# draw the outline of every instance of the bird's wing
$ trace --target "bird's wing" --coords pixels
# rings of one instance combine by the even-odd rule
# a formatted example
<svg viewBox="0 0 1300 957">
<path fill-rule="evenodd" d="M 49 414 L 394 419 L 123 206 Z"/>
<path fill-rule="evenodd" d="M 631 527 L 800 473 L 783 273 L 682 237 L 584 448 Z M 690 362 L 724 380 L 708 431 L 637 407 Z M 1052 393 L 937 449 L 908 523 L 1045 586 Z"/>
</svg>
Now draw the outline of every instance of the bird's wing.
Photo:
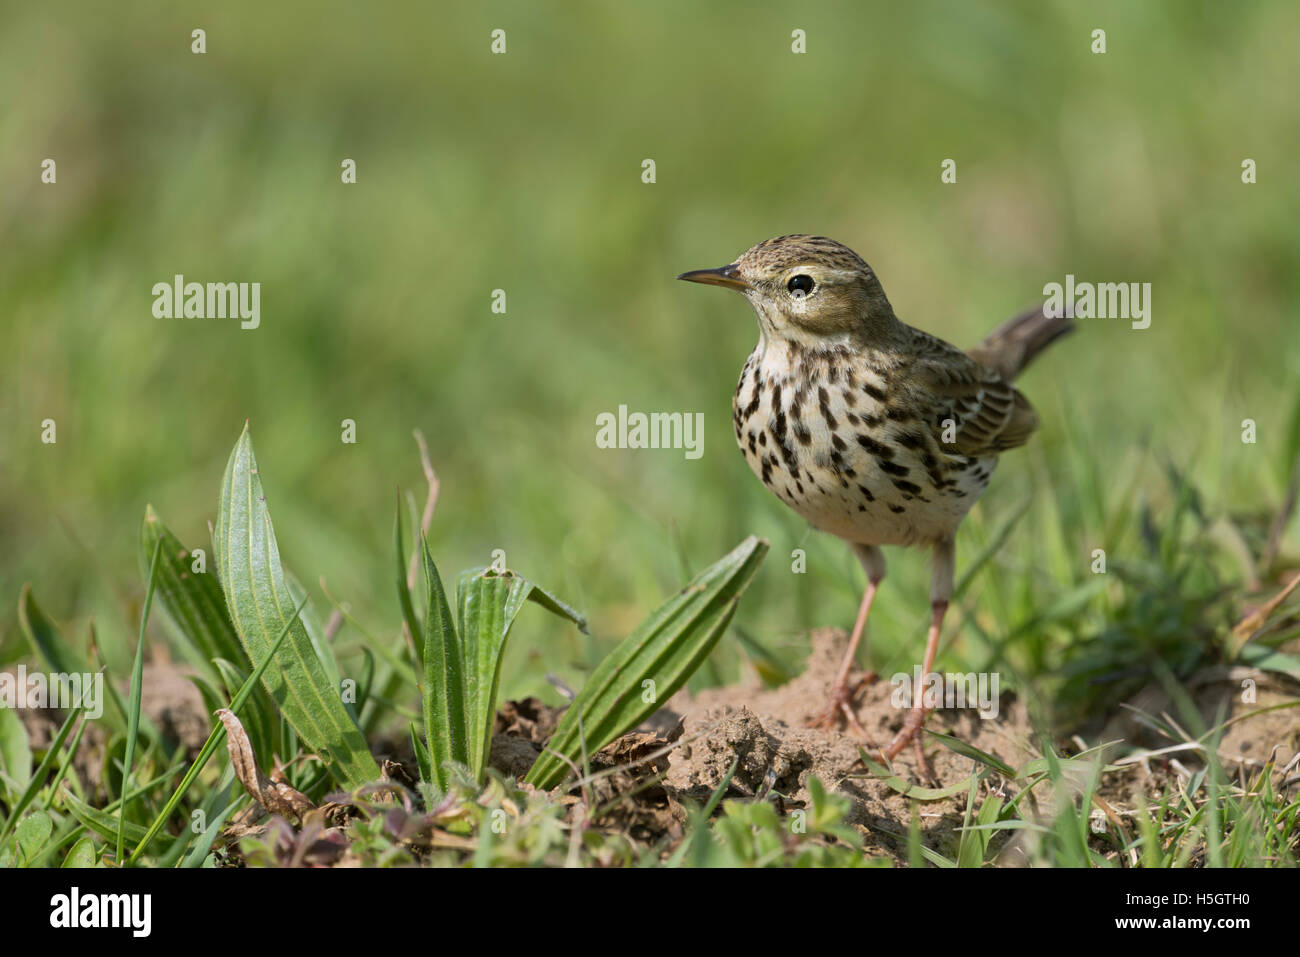
<svg viewBox="0 0 1300 957">
<path fill-rule="evenodd" d="M 992 455 L 1024 444 L 1039 423 L 1031 404 L 995 370 L 983 365 L 955 347 L 939 339 L 917 331 L 910 377 L 921 403 L 927 407 L 927 423 L 942 449 L 971 457 Z"/>
</svg>

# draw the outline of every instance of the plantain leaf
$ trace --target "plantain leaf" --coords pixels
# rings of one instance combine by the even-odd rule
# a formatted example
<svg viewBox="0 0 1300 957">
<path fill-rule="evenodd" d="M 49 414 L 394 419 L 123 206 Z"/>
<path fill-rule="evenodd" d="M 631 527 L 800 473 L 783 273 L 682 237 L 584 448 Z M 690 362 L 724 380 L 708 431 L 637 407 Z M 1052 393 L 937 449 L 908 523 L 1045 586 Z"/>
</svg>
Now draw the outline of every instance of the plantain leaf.
<svg viewBox="0 0 1300 957">
<path fill-rule="evenodd" d="M 15 838 L 17 849 L 15 860 L 19 866 L 26 867 L 33 863 L 52 835 L 53 823 L 49 815 L 42 811 L 35 811 L 20 821 L 15 831 Z"/>
<path fill-rule="evenodd" d="M 341 683 L 341 675 L 331 646 L 324 634 L 324 627 L 310 604 L 308 592 L 287 568 L 284 572 L 292 604 L 302 607 L 299 617 L 326 674 L 335 688 L 339 688 Z"/>
<path fill-rule="evenodd" d="M 547 747 L 524 779 L 538 788 L 549 789 L 559 784 L 570 767 L 565 758 L 576 764 L 581 761 L 583 746 L 591 753 L 640 724 L 689 679 L 715 646 L 729 624 L 741 596 L 767 552 L 768 542 L 751 536 L 730 553 L 704 570 L 679 592 L 661 605 L 597 666 L 572 705 L 561 720 Z"/>
<path fill-rule="evenodd" d="M 33 651 L 50 672 L 68 675 L 93 673 L 86 658 L 67 642 L 54 624 L 39 607 L 31 593 L 30 586 L 25 584 L 21 590 L 18 613 L 20 626 Z M 103 684 L 109 707 L 104 708 L 103 717 L 111 730 L 125 733 L 127 726 L 127 708 L 120 694 L 111 681 L 104 679 Z M 147 738 L 157 738 L 157 730 L 146 715 L 140 715 L 140 727 Z"/>
<path fill-rule="evenodd" d="M 496 698 L 504 649 L 513 623 L 525 601 L 532 601 L 586 630 L 586 620 L 572 608 L 541 587 L 509 571 L 499 572 L 488 567 L 462 572 L 458 585 L 458 621 L 464 680 L 463 688 L 466 727 L 468 732 L 466 762 L 476 781 L 482 781 L 490 746 Z"/>
<path fill-rule="evenodd" d="M 195 572 L 195 557 L 159 518 L 151 506 L 147 506 L 142 526 L 139 555 L 143 572 L 148 573 L 148 562 L 156 544 L 160 541 L 162 549 L 157 576 L 156 597 L 164 613 L 163 618 L 170 630 L 196 649 L 208 666 L 208 680 L 217 677 L 210 664 L 216 659 L 223 658 L 246 667 L 250 666 L 228 614 L 220 583 L 211 571 Z"/>
<path fill-rule="evenodd" d="M 223 483 L 214 540 L 214 554 L 230 617 L 251 661 L 261 663 L 278 635 L 287 627 L 287 639 L 263 673 L 262 682 L 302 742 L 315 751 L 334 775 L 351 788 L 376 780 L 381 773 L 360 731 L 342 703 L 341 696 L 293 604 L 257 468 L 247 423 L 229 459 Z"/>
<path fill-rule="evenodd" d="M 11 786 L 15 795 L 23 791 L 31 780 L 32 764 L 32 755 L 26 730 L 15 709 L 0 704 L 0 796 L 4 796 Z M 11 795 L 6 804 L 14 803 Z"/>
<path fill-rule="evenodd" d="M 444 792 L 447 788 L 450 762 L 465 764 L 467 754 L 464 661 L 459 637 L 439 574 L 428 549 L 427 542 L 421 539 L 425 584 L 426 609 L 423 639 L 424 686 L 423 703 L 428 759 L 433 776 L 427 779 Z"/>
<path fill-rule="evenodd" d="M 83 837 L 74 844 L 65 857 L 61 867 L 66 868 L 92 868 L 96 866 L 97 860 L 96 853 L 93 841 L 88 837 Z"/>
<path fill-rule="evenodd" d="M 78 799 L 70 790 L 65 790 L 62 795 L 62 800 L 70 813 L 84 826 L 110 843 L 115 842 L 117 838 L 119 822 L 118 815 L 94 808 Z M 126 820 L 123 825 L 123 834 L 134 843 L 139 842 L 144 837 L 146 830 L 144 826 Z M 138 789 L 131 797 L 140 794 Z"/>
</svg>

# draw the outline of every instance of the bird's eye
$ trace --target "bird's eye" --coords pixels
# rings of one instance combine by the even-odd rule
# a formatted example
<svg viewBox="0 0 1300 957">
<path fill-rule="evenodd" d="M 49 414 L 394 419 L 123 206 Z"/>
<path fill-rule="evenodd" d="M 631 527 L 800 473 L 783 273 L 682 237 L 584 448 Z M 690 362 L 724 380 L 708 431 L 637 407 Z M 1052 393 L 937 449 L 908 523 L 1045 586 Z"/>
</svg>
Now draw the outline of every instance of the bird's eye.
<svg viewBox="0 0 1300 957">
<path fill-rule="evenodd" d="M 803 298 L 812 292 L 814 285 L 814 281 L 811 276 L 804 274 L 799 274 L 790 278 L 787 283 L 787 289 L 792 296 L 796 298 Z"/>
</svg>

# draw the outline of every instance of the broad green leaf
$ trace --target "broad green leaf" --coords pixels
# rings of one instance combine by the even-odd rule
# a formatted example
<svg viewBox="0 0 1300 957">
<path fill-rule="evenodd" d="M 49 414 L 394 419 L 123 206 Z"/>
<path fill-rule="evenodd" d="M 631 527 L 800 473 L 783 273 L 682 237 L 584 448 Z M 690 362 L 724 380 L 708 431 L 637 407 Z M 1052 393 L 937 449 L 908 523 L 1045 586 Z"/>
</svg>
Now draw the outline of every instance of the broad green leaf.
<svg viewBox="0 0 1300 957">
<path fill-rule="evenodd" d="M 162 550 L 157 582 L 157 599 L 163 612 L 163 619 L 171 630 L 193 646 L 210 666 L 213 659 L 222 658 L 250 667 L 226 608 L 225 598 L 213 567 L 203 572 L 194 572 L 194 556 L 158 517 L 151 506 L 147 506 L 141 531 L 140 556 L 143 572 L 147 573 L 149 558 L 157 542 L 162 541 Z"/>
<path fill-rule="evenodd" d="M 25 727 L 15 710 L 0 703 L 0 772 L 12 787 L 16 793 L 25 789 L 31 779 L 32 755 Z M 0 787 L 0 796 L 6 792 Z"/>
<path fill-rule="evenodd" d="M 358 787 L 377 779 L 381 773 L 360 731 L 342 703 L 339 689 L 333 682 L 295 608 L 283 568 L 246 424 L 229 460 L 223 483 L 214 540 L 215 559 L 231 619 L 251 661 L 262 663 L 276 637 L 287 625 L 288 638 L 262 677 L 264 685 L 302 742 L 316 752 L 335 776 L 350 787 Z"/>
<path fill-rule="evenodd" d="M 202 572 L 193 571 L 193 551 L 186 548 L 148 505 L 141 533 L 141 559 L 145 571 L 155 543 L 161 539 L 162 545 L 155 596 L 164 613 L 162 617 L 169 627 L 203 656 L 206 667 L 204 676 L 213 682 L 219 677 L 226 681 L 228 692 L 234 693 L 252 666 L 227 612 L 226 601 L 214 567 Z M 257 742 L 270 741 L 270 734 L 275 724 L 274 704 L 265 690 L 258 688 L 250 704 L 250 720 L 257 730 L 250 728 L 250 735 Z M 219 661 L 224 661 L 239 677 L 232 686 Z M 210 705 L 209 712 L 225 704 Z"/>
<path fill-rule="evenodd" d="M 36 603 L 29 585 L 24 585 L 21 592 L 18 611 L 20 627 L 36 655 L 50 672 L 64 674 L 92 674 L 88 661 L 65 640 L 57 628 Z M 125 703 L 111 681 L 105 679 L 103 686 L 108 700 L 102 717 L 112 731 L 125 732 L 127 724 L 127 711 Z M 156 730 L 146 716 L 141 716 L 141 726 L 147 730 L 147 737 L 156 737 Z"/>
<path fill-rule="evenodd" d="M 116 814 L 94 808 L 80 800 L 66 789 L 62 796 L 62 801 L 72 815 L 89 830 L 99 835 L 111 844 L 117 840 L 119 818 Z M 125 821 L 123 827 L 125 837 L 134 844 L 142 840 L 145 834 L 145 828 L 137 823 Z M 132 796 L 140 794 L 138 789 Z"/>
<path fill-rule="evenodd" d="M 285 579 L 289 589 L 290 599 L 295 606 L 301 604 L 302 610 L 299 615 L 305 630 L 328 677 L 336 689 L 340 687 L 340 672 L 331 645 L 325 638 L 323 625 L 312 608 L 307 591 L 290 571 L 285 568 Z"/>
<path fill-rule="evenodd" d="M 53 823 L 49 815 L 42 811 L 35 811 L 19 822 L 15 831 L 15 838 L 18 852 L 14 860 L 21 866 L 26 866 L 35 860 L 38 854 L 49 839 L 53 830 Z"/>
<path fill-rule="evenodd" d="M 585 631 L 587 625 L 581 615 L 541 587 L 509 571 L 501 573 L 485 567 L 462 573 L 458 585 L 458 625 L 463 663 L 465 714 L 467 732 L 467 763 L 476 781 L 482 781 L 489 751 L 501 665 L 507 640 L 514 621 L 525 602 L 531 600 L 557 615 L 571 620 Z"/>
<path fill-rule="evenodd" d="M 751 536 L 727 555 L 704 570 L 683 589 L 659 607 L 597 665 L 572 706 L 565 713 L 547 747 L 526 776 L 526 782 L 547 790 L 558 785 L 570 768 L 564 757 L 577 764 L 581 761 L 584 740 L 590 754 L 642 722 L 685 683 L 712 650 L 730 622 L 738 602 L 768 550 L 767 542 Z"/>
<path fill-rule="evenodd" d="M 213 754 L 225 736 L 225 728 L 222 722 L 214 721 L 210 735 L 183 778 L 161 811 L 139 841 L 128 863 L 134 864 L 144 853 L 150 842 L 161 829 Z M 297 614 L 300 608 L 295 607 L 293 616 L 284 623 L 278 636 L 269 648 L 269 652 L 258 665 L 230 702 L 229 709 L 236 716 L 240 715 L 258 683 L 262 679 L 270 664 L 281 651 L 290 633 L 292 624 L 298 621 Z"/>
<path fill-rule="evenodd" d="M 424 682 L 423 707 L 428 756 L 432 777 L 428 779 L 444 792 L 447 788 L 450 762 L 465 764 L 468 751 L 466 727 L 465 666 L 459 636 L 439 574 L 425 542 L 422 538 L 426 606 L 423 641 Z"/>
<path fill-rule="evenodd" d="M 92 868 L 96 866 L 97 860 L 94 843 L 89 837 L 83 837 L 74 844 L 65 857 L 62 864 L 62 868 Z"/>
</svg>

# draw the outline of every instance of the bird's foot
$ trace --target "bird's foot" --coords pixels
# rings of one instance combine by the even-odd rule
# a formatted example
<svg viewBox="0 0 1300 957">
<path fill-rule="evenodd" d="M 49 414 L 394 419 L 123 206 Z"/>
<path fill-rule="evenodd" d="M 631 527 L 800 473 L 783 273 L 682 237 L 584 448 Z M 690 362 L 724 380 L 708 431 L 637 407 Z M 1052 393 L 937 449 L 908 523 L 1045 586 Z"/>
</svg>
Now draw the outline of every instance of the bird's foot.
<svg viewBox="0 0 1300 957">
<path fill-rule="evenodd" d="M 902 728 L 880 752 L 881 757 L 887 765 L 911 742 L 916 760 L 918 777 L 924 782 L 933 786 L 938 784 L 937 779 L 922 746 L 921 730 L 927 713 L 927 709 L 915 707 L 910 710 Z"/>
<path fill-rule="evenodd" d="M 861 689 L 877 680 L 875 671 L 869 671 L 860 679 L 851 685 L 846 679 L 837 681 L 831 688 L 826 709 L 806 724 L 808 727 L 824 730 L 838 730 L 842 719 L 846 731 L 863 741 L 869 743 L 869 736 L 857 718 L 852 705 L 853 699 Z"/>
</svg>

